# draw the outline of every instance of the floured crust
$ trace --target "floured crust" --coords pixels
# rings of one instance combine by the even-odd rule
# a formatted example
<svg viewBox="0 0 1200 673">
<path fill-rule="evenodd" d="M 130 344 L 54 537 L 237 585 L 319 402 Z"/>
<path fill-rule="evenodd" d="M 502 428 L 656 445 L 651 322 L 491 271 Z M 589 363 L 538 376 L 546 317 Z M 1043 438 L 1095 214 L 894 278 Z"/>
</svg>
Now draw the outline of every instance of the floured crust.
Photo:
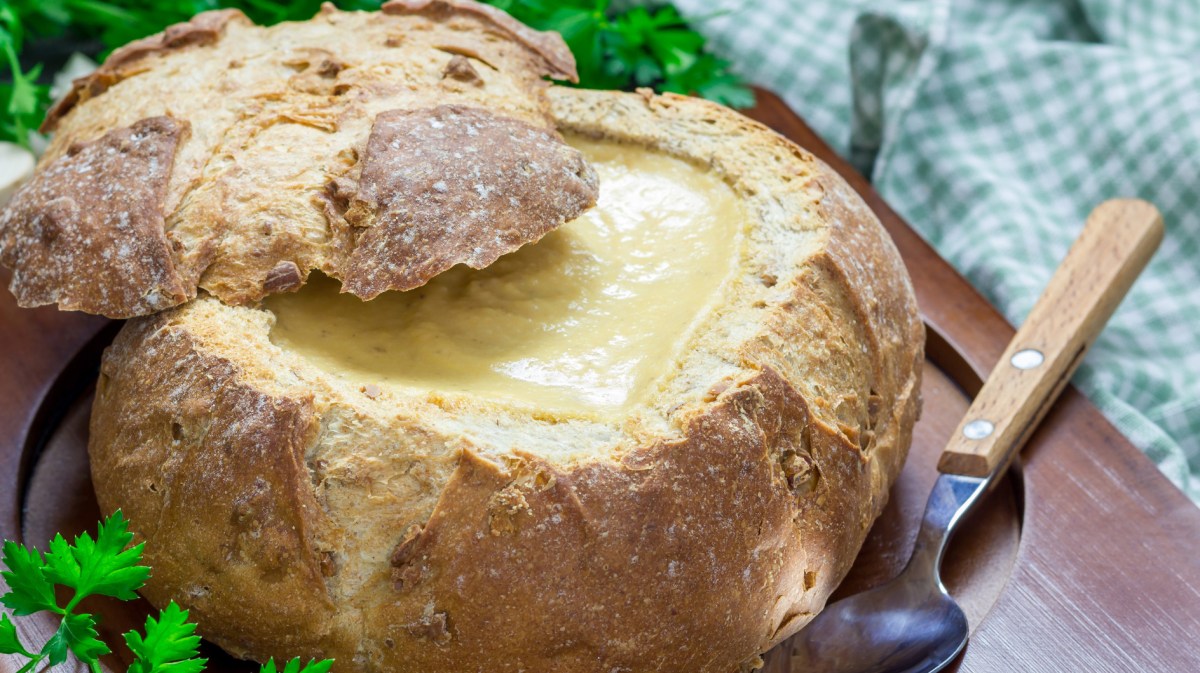
<svg viewBox="0 0 1200 673">
<path fill-rule="evenodd" d="M 451 20 L 459 16 L 470 16 L 487 22 L 510 38 L 522 44 L 543 59 L 546 75 L 558 80 L 578 82 L 574 57 L 558 33 L 537 31 L 516 20 L 505 12 L 494 7 L 469 0 L 390 0 L 382 5 L 381 10 L 386 14 L 417 14 L 441 21 Z"/>
<path fill-rule="evenodd" d="M 861 199 L 819 161 L 764 127 L 718 106 L 689 98 L 554 89 L 549 92 L 559 131 L 650 147 L 710 168 L 733 188 L 753 220 L 741 238 L 738 269 L 688 334 L 650 397 L 617 422 L 560 415 L 466 395 L 416 395 L 372 387 L 352 388 L 270 342 L 271 313 L 205 300 L 129 324 L 106 355 L 92 420 L 90 451 L 97 493 L 105 512 L 122 506 L 137 528 L 140 535 L 156 553 L 179 560 L 154 574 L 145 592 L 156 605 L 173 598 L 192 610 L 206 636 L 240 656 L 334 656 L 342 670 L 444 673 L 471 671 L 728 673 L 753 666 L 759 654 L 798 630 L 818 612 L 850 566 L 903 461 L 918 411 L 923 331 L 907 276 L 895 248 Z M 219 551 L 259 526 L 288 533 L 272 543 L 297 559 L 281 575 L 263 560 L 267 548 L 248 547 L 229 576 Z M 287 467 L 257 462 L 226 469 L 234 457 L 270 452 Z M 298 602 L 273 620 L 281 588 Z M 165 511 L 193 511 L 193 522 L 162 518 Z M 222 500 L 194 493 L 201 488 L 222 491 Z M 289 480 L 268 490 L 259 484 L 267 478 Z M 193 592 L 198 576 L 208 591 Z"/>
<path fill-rule="evenodd" d="M 161 226 L 106 229 L 114 245 L 137 248 L 166 241 L 169 258 L 155 263 L 173 269 L 172 286 L 164 291 L 161 279 L 138 269 L 109 272 L 108 297 L 63 281 L 82 266 L 101 267 L 112 262 L 83 245 L 57 248 L 37 261 L 54 269 L 33 271 L 23 255 L 4 248 L 4 261 L 15 269 L 12 289 L 24 306 L 52 303 L 118 318 L 142 315 L 192 299 L 201 288 L 231 304 L 253 304 L 272 292 L 297 290 L 314 268 L 346 282 L 345 288 L 367 299 L 385 290 L 412 289 L 455 263 L 478 265 L 533 241 L 595 204 L 595 177 L 578 153 L 563 142 L 550 123 L 544 76 L 574 79 L 574 61 L 560 36 L 527 28 L 496 9 L 467 0 L 392 1 L 379 12 L 341 12 L 329 5 L 310 21 L 258 27 L 235 9 L 209 12 L 115 51 L 97 71 L 79 80 L 45 120 L 56 135 L 39 168 L 43 188 L 64 193 L 73 187 L 66 175 L 77 158 L 70 146 L 133 130 L 150 119 L 169 119 L 192 132 L 177 137 L 175 150 L 155 170 Z M 451 138 L 459 147 L 441 146 L 447 157 L 471 154 L 474 159 L 440 163 L 446 182 L 468 187 L 478 197 L 438 201 L 425 180 L 391 184 L 388 196 L 398 203 L 440 202 L 442 219 L 470 224 L 443 238 L 436 260 L 420 260 L 409 236 L 433 221 L 376 223 L 373 217 L 347 221 L 340 207 L 359 190 L 358 177 L 372 173 L 363 161 L 420 171 L 413 146 L 370 145 L 370 137 L 386 135 L 395 120 L 437 116 L 448 108 L 480 128 L 521 133 L 526 153 L 538 157 L 548 179 L 526 179 L 507 142 L 474 143 L 462 133 Z M 37 238 L 42 202 L 27 198 L 21 211 L 8 210 L 0 221 L 2 240 Z M 119 216 L 124 205 L 99 193 L 80 206 L 102 219 Z M 20 280 L 36 274 L 45 286 L 27 289 Z M 120 189 L 138 190 L 135 177 L 125 174 Z M 482 216 L 496 212 L 508 208 L 499 225 Z M 546 189 L 557 189 L 564 198 L 546 198 Z"/>
<path fill-rule="evenodd" d="M 250 21 L 240 10 L 228 9 L 201 13 L 189 21 L 168 27 L 164 32 L 132 42 L 113 51 L 101 66 L 91 73 L 75 80 L 66 95 L 51 107 L 39 129 L 43 134 L 57 131 L 59 121 L 75 106 L 102 93 L 114 84 L 139 72 L 138 61 L 155 54 L 162 54 L 194 45 L 201 46 L 213 44 L 219 39 L 227 23 L 233 21 L 249 25 Z"/>
<path fill-rule="evenodd" d="M 459 263 L 481 270 L 500 257 L 538 239 L 596 203 L 597 176 L 576 150 L 563 143 L 557 133 L 515 119 L 499 117 L 482 109 L 444 104 L 435 108 L 382 112 L 374 122 L 355 187 L 339 188 L 338 198 L 349 199 L 345 219 L 357 234 L 351 258 L 343 271 L 343 289 L 367 300 L 388 289 L 409 290 L 425 284 L 429 279 Z"/>
<path fill-rule="evenodd" d="M 189 136 L 188 124 L 166 116 L 144 119 L 130 127 L 109 132 L 97 140 L 76 144 L 44 167 L 16 194 L 0 218 L 0 262 L 14 270 L 10 285 L 19 303 L 28 306 L 56 303 L 63 308 L 103 314 L 109 306 L 124 306 L 131 312 L 145 315 L 183 302 L 187 295 L 182 278 L 175 268 L 171 246 L 165 234 L 164 200 L 170 171 L 178 145 Z"/>
</svg>

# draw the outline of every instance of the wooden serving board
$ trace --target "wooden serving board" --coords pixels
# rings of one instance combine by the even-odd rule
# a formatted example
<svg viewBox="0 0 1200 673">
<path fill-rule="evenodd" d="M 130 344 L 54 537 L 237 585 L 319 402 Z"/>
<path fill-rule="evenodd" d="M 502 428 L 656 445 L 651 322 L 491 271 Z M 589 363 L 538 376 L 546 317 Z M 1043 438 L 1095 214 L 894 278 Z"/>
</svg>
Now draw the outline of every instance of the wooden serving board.
<svg viewBox="0 0 1200 673">
<path fill-rule="evenodd" d="M 973 629 L 971 642 L 951 671 L 1200 671 L 1200 559 L 1200 510 L 1184 497 L 1079 394 L 1069 389 L 1025 448 L 1024 461 L 993 492 L 949 549 L 943 571 L 947 585 L 965 607 Z M 107 320 L 52 309 L 20 310 L 6 291 L 0 293 L 0 536 L 42 546 L 55 531 L 69 535 L 94 527 L 99 515 L 92 495 L 86 458 L 87 418 L 99 355 L 118 327 Z M 858 560 L 835 597 L 867 589 L 895 575 L 908 557 L 940 449 L 963 415 L 969 399 L 1014 332 L 1004 319 L 918 236 L 775 95 L 759 91 L 759 106 L 749 113 L 826 160 L 862 194 L 890 232 L 909 268 L 929 332 L 923 394 L 925 411 L 916 428 L 910 458 Z M 124 670 L 129 660 L 118 634 L 143 623 L 151 607 L 143 601 L 124 603 L 107 600 L 90 606 L 105 616 L 100 635 L 119 650 L 104 661 L 107 670 Z M 17 620 L 25 643 L 42 643 L 54 628 L 52 621 L 28 617 Z M 205 645 L 212 673 L 255 669 Z M 793 673 L 788 642 L 766 655 L 768 673 Z M 0 655 L 0 673 L 16 671 L 18 661 Z"/>
</svg>

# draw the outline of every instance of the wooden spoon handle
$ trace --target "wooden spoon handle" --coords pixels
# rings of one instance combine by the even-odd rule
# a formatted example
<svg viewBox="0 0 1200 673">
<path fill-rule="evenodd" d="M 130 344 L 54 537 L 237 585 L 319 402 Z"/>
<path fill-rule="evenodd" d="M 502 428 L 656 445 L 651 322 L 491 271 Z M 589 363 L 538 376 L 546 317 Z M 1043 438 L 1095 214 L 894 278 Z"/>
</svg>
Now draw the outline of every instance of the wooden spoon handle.
<svg viewBox="0 0 1200 673">
<path fill-rule="evenodd" d="M 1140 199 L 1107 200 L 1092 211 L 1084 227 L 1034 307 L 979 392 L 939 459 L 940 472 L 984 478 L 1005 470 L 1069 380 L 1088 349 L 1157 248 L 1163 237 L 1162 217 L 1154 206 Z"/>
</svg>

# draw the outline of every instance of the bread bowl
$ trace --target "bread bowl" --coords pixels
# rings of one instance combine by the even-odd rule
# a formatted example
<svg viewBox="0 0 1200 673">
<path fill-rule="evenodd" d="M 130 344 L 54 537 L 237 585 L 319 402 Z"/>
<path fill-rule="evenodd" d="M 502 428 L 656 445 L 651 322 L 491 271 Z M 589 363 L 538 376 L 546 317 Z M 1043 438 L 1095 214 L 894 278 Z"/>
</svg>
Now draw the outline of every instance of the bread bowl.
<svg viewBox="0 0 1200 673">
<path fill-rule="evenodd" d="M 174 599 L 189 609 L 204 636 L 241 657 L 333 657 L 344 671 L 720 672 L 753 668 L 760 654 L 811 620 L 847 571 L 903 462 L 918 409 L 923 333 L 900 257 L 863 201 L 820 162 L 764 127 L 719 106 L 684 97 L 546 88 L 522 74 L 523 123 L 543 125 L 529 146 L 494 143 L 518 156 L 544 151 L 561 160 L 562 190 L 542 186 L 512 195 L 535 205 L 531 226 L 473 269 L 439 262 L 406 293 L 358 287 L 367 302 L 337 293 L 352 284 L 342 247 L 317 245 L 328 264 L 295 263 L 287 284 L 271 282 L 281 247 L 222 246 L 226 262 L 208 266 L 175 294 L 152 296 L 112 275 L 112 294 L 61 283 L 98 258 L 96 250 L 44 247 L 50 280 L 16 292 L 102 313 L 133 316 L 104 358 L 90 427 L 93 480 L 103 510 L 124 509 L 155 571 L 143 594 L 157 606 Z M 38 169 L 43 176 L 158 125 L 169 134 L 208 123 L 203 107 L 181 120 L 116 94 L 122 85 L 153 91 L 145 75 L 228 41 L 225 27 L 210 41 L 172 43 L 171 31 L 150 45 L 174 45 L 152 66 L 95 93 L 87 81 L 61 120 L 55 154 Z M 313 172 L 285 205 L 335 239 L 340 226 L 355 226 L 355 199 L 379 213 L 361 186 L 376 125 L 396 122 L 382 110 L 353 120 L 345 141 L 314 143 L 319 153 L 357 148 L 348 165 L 286 159 L 265 147 L 228 155 L 258 170 L 236 182 L 249 195 L 292 185 L 271 167 Z M 551 43 L 461 0 L 397 3 L 419 14 L 422 35 L 453 25 L 493 46 L 512 43 L 529 59 Z M 167 221 L 205 233 L 217 218 L 182 216 L 171 186 L 212 185 L 217 178 L 179 178 L 191 168 L 177 151 L 147 203 Z M 0 220 L 7 252 L 44 217 L 53 199 L 28 198 Z M 314 25 L 395 20 L 326 10 Z M 513 106 L 503 85 L 494 102 L 489 81 L 467 107 Z M 419 87 L 400 110 L 429 110 L 441 106 Z M 440 88 L 457 53 L 434 68 Z M 486 238 L 492 231 L 476 219 L 467 234 Z M 310 268 L 337 277 L 307 283 Z M 412 190 L 440 191 L 432 178 Z"/>
<path fill-rule="evenodd" d="M 685 300 L 693 314 L 681 323 L 668 314 L 658 327 L 669 345 L 623 401 L 608 405 L 494 388 L 474 393 L 461 381 L 373 379 L 369 362 L 336 354 L 336 343 L 379 347 L 368 323 L 423 300 L 388 296 L 339 314 L 333 289 L 315 286 L 256 308 L 231 307 L 209 297 L 128 325 L 105 358 L 92 424 L 92 461 L 102 507 L 122 507 L 144 535 L 155 574 L 145 593 L 153 601 L 182 600 L 209 637 L 239 656 L 335 656 L 355 670 L 468 671 L 729 671 L 744 667 L 815 615 L 850 565 L 903 460 L 917 411 L 922 330 L 898 255 L 861 200 L 819 162 L 771 132 L 725 109 L 692 99 L 561 89 L 550 92 L 558 128 L 586 151 L 601 177 L 599 217 L 629 192 L 605 193 L 615 160 L 650 161 L 666 156 L 707 194 L 720 189 L 743 220 L 727 237 L 725 273 L 698 298 L 651 296 L 658 305 Z M 501 262 L 542 272 L 570 245 L 560 245 L 590 214 Z M 431 280 L 427 298 L 485 288 L 491 269 Z M 400 347 L 434 350 L 454 334 L 418 341 L 407 331 Z M 514 299 L 490 292 L 499 308 L 530 301 L 518 279 Z M 607 288 L 584 284 L 573 300 L 592 301 Z M 534 311 L 557 311 L 551 296 Z M 271 334 L 276 319 L 291 331 Z M 358 324 L 359 337 L 337 331 Z"/>
</svg>

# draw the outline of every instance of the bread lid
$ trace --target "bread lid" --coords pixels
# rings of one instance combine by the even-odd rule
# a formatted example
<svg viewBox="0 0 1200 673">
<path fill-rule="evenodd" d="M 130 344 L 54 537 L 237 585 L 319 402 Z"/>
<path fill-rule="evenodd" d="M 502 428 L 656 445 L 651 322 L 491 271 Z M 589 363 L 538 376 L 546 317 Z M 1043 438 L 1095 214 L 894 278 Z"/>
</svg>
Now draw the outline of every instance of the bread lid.
<svg viewBox="0 0 1200 673">
<path fill-rule="evenodd" d="M 563 142 L 550 120 L 543 76 L 575 80 L 574 59 L 559 35 L 532 30 L 498 10 L 469 0 L 391 0 L 378 12 L 341 12 L 327 4 L 313 20 L 260 28 L 235 9 L 209 12 L 115 51 L 98 70 L 83 79 L 51 110 L 43 128 L 56 134 L 34 177 L 18 191 L 0 218 L 0 263 L 13 269 L 10 289 L 24 307 L 46 304 L 119 318 L 149 314 L 191 300 L 200 288 L 229 304 L 253 304 L 269 294 L 297 290 L 314 269 L 341 280 L 342 290 L 368 300 L 387 290 L 411 290 L 458 263 L 478 269 L 539 238 L 594 205 L 598 180 L 579 152 Z"/>
</svg>

